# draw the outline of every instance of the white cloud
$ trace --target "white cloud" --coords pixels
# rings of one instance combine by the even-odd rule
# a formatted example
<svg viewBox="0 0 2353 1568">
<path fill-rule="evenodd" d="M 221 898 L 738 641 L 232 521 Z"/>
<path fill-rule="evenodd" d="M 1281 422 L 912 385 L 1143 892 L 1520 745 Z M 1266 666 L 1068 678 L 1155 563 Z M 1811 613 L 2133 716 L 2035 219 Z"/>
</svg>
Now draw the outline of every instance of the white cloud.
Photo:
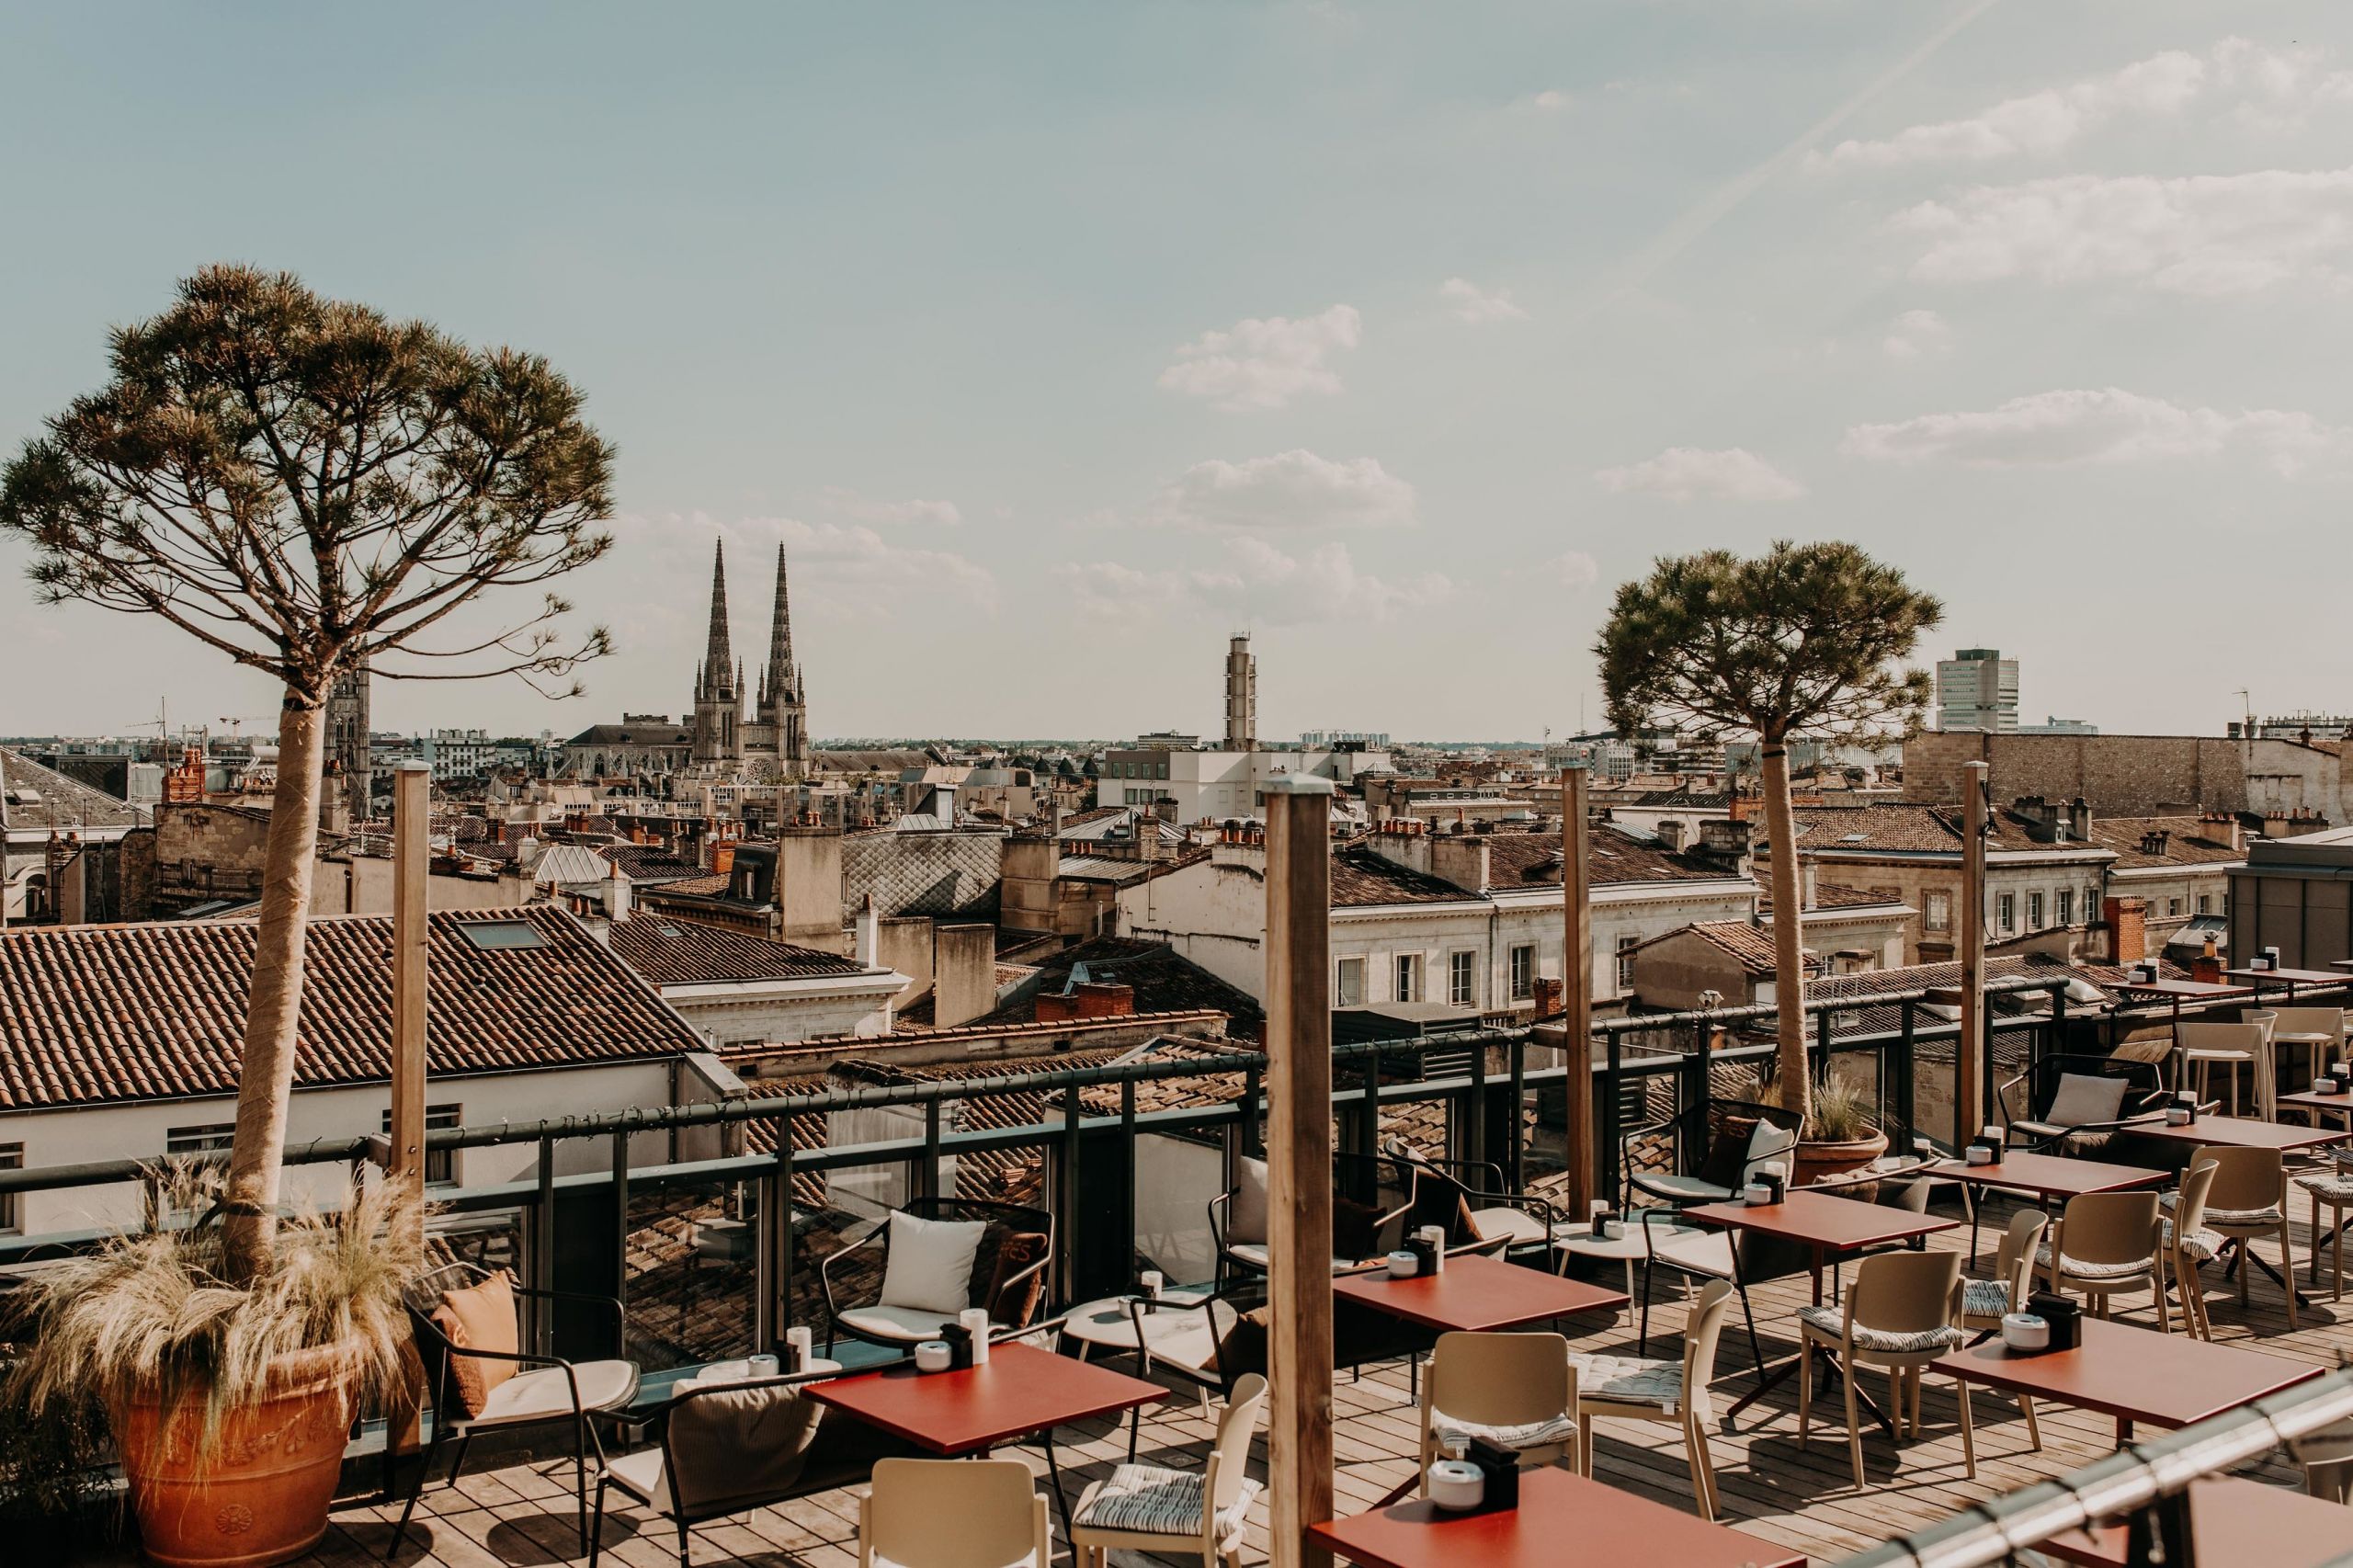
<svg viewBox="0 0 2353 1568">
<path fill-rule="evenodd" d="M 1233 411 L 1261 411 L 1286 407 L 1295 397 L 1311 392 L 1331 394 L 1342 390 L 1338 375 L 1325 363 L 1328 353 L 1355 347 L 1360 337 L 1360 313 L 1342 302 L 1312 318 L 1246 318 L 1227 331 L 1212 331 L 1177 349 L 1177 360 L 1164 370 L 1157 384 L 1167 390 L 1211 401 L 1216 407 Z"/>
<path fill-rule="evenodd" d="M 1834 167 L 1884 167 L 1921 162 L 1978 162 L 2021 154 L 2048 154 L 2061 150 L 2089 128 L 2121 114 L 2165 115 L 2180 110 L 2204 89 L 2211 73 L 2206 61 L 2188 52 L 2174 50 L 2131 64 L 2109 74 L 2003 101 L 1971 118 L 1911 126 L 1885 141 L 1843 141 L 1813 161 Z"/>
<path fill-rule="evenodd" d="M 2216 108 L 2223 119 L 2255 130 L 2291 129 L 2319 106 L 2353 99 L 2353 73 L 2327 70 L 2325 51 L 2310 48 L 2273 49 L 2234 36 L 2200 53 L 2170 50 L 2099 76 L 2002 101 L 1968 118 L 1914 125 L 1884 140 L 1847 140 L 1809 160 L 1816 167 L 1884 168 L 1927 163 L 1975 164 L 2012 156 L 2050 156 L 2106 123 L 2136 118 L 2154 119 L 2177 116 L 2203 102 Z"/>
<path fill-rule="evenodd" d="M 2170 292 L 2211 295 L 2255 292 L 2296 279 L 2345 280 L 2348 251 L 2353 251 L 2353 168 L 2311 172 L 2279 170 L 2177 177 L 2072 176 L 1972 189 L 1951 202 L 1923 202 L 1893 220 L 1893 231 L 1926 242 L 1910 275 L 1929 283 L 1966 283 L 2021 278 L 2054 285 L 2134 279 Z"/>
<path fill-rule="evenodd" d="M 1570 94 L 1559 89 L 1543 89 L 1513 100 L 1510 108 L 1516 111 L 1552 114 L 1563 111 L 1571 106 L 1572 100 Z"/>
<path fill-rule="evenodd" d="M 1580 589 L 1591 586 L 1598 581 L 1599 570 L 1598 563 L 1593 556 L 1584 551 L 1569 551 L 1544 562 L 1545 570 L 1556 579 L 1561 585 L 1572 589 Z"/>
<path fill-rule="evenodd" d="M 1804 494 L 1802 485 L 1744 448 L 1714 450 L 1677 446 L 1639 464 L 1599 470 L 1594 477 L 1601 486 L 1615 493 L 1652 494 L 1677 501 L 1709 499 L 1751 502 L 1790 500 Z"/>
<path fill-rule="evenodd" d="M 1455 316 L 1467 324 L 1483 324 L 1510 319 L 1524 319 L 1527 312 L 1512 301 L 1507 290 L 1488 291 L 1464 278 L 1458 277 L 1448 279 L 1441 287 L 1439 292 Z"/>
<path fill-rule="evenodd" d="M 1413 484 L 1388 472 L 1375 458 L 1329 460 L 1302 448 L 1237 462 L 1214 459 L 1197 463 L 1163 489 L 1145 508 L 1142 520 L 1152 524 L 1220 529 L 1270 529 L 1290 531 L 1324 528 L 1404 526 L 1415 521 L 1416 494 Z"/>
<path fill-rule="evenodd" d="M 1392 579 L 1360 571 L 1346 544 L 1329 541 L 1296 556 L 1256 538 L 1234 538 L 1222 541 L 1223 560 L 1209 566 L 1176 570 L 1145 570 L 1109 561 L 1067 563 L 1053 570 L 1079 614 L 1093 619 L 1131 623 L 1142 618 L 1212 616 L 1262 626 L 1390 619 L 1402 612 L 1442 604 L 1453 596 L 1456 585 L 1441 574 L 1427 573 Z"/>
<path fill-rule="evenodd" d="M 960 508 L 952 501 L 927 499 L 888 501 L 866 496 L 846 487 L 827 486 L 823 493 L 824 503 L 831 510 L 862 522 L 888 524 L 924 523 L 954 526 L 963 521 Z"/>
<path fill-rule="evenodd" d="M 1914 462 L 1941 460 L 1984 467 L 2053 467 L 2255 455 L 2284 477 L 2293 477 L 2313 466 L 2336 464 L 2353 451 L 2353 430 L 2325 426 L 2307 413 L 2254 409 L 2234 414 L 2110 389 L 2058 390 L 2015 398 L 1989 410 L 1932 414 L 1896 423 L 1859 425 L 1848 428 L 1842 450 L 1872 460 Z"/>
<path fill-rule="evenodd" d="M 1903 312 L 1892 322 L 1881 347 L 1890 358 L 1909 359 L 1942 353 L 1950 347 L 1952 336 L 1951 329 L 1938 313 L 1931 310 L 1917 309 Z"/>
</svg>

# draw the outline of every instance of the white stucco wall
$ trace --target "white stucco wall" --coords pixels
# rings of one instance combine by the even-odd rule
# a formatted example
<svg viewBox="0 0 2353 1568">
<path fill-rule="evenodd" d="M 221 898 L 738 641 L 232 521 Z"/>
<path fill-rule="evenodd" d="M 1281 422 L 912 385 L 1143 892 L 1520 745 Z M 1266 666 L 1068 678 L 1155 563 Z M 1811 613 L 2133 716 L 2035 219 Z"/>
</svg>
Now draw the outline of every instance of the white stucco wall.
<svg viewBox="0 0 2353 1568">
<path fill-rule="evenodd" d="M 908 984 L 908 977 L 890 971 L 852 983 L 758 982 L 672 984 L 661 987 L 663 997 L 715 1046 L 741 1043 L 782 1043 L 827 1035 L 881 1036 L 892 1030 L 892 1001 Z"/>
</svg>

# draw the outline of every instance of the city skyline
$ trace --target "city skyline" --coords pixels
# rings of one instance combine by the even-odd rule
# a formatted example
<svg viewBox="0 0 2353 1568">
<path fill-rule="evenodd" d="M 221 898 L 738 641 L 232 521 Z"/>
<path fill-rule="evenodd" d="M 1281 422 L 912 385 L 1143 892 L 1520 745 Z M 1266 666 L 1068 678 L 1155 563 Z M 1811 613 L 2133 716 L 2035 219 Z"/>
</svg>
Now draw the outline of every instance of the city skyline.
<svg viewBox="0 0 2353 1568">
<path fill-rule="evenodd" d="M 789 550 L 811 732 L 819 736 L 1214 733 L 1224 637 L 1253 631 L 1268 736 L 1333 726 L 1431 739 L 1533 739 L 1601 722 L 1587 649 L 1615 585 L 1664 551 L 1850 537 L 1948 602 L 1917 665 L 1979 645 L 2022 661 L 2021 712 L 2084 718 L 2112 733 L 2217 733 L 2243 710 L 2341 709 L 2345 658 L 2279 569 L 2331 549 L 2353 461 L 2353 416 L 2325 347 L 2346 333 L 2353 31 L 2319 5 L 1864 5 L 1742 2 L 1450 13 L 1369 5 L 790 15 L 744 8 L 656 19 L 613 8 L 513 9 L 401 33 L 261 8 L 237 29 L 163 7 L 134 27 L 74 13 L 0 21 L 0 122 L 26 155 L 0 174 L 15 224 L 0 417 L 8 451 L 102 375 L 106 325 L 162 309 L 175 278 L 217 258 L 290 267 L 321 290 L 546 355 L 586 391 L 590 417 L 619 448 L 617 549 L 565 588 L 620 646 L 563 705 L 515 685 L 376 687 L 376 726 L 568 733 L 636 710 L 676 717 L 705 631 L 713 541 L 747 566 Z M 260 724 L 277 693 L 166 630 L 33 603 L 17 542 L 0 543 L 0 665 L 17 671 L 0 731 L 127 732 L 155 710 Z M 737 647 L 758 648 L 765 611 L 746 598 L 733 617 Z M 257 50 L 283 97 L 245 97 Z"/>
</svg>

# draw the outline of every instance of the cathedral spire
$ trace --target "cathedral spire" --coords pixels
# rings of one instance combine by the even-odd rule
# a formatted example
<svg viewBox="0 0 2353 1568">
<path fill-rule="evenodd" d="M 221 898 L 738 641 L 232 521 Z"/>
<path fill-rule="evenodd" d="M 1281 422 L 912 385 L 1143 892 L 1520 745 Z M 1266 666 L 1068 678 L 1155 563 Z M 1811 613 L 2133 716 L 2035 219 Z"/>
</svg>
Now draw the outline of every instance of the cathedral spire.
<svg viewBox="0 0 2353 1568">
<path fill-rule="evenodd" d="M 775 720 L 779 710 L 794 697 L 796 686 L 790 617 L 786 550 L 779 542 L 768 665 L 764 675 L 763 694 L 764 718 Z"/>
<path fill-rule="evenodd" d="M 723 540 L 715 546 L 713 587 L 705 665 L 712 683 L 725 682 L 735 665 L 730 652 L 724 574 L 723 543 Z"/>
</svg>

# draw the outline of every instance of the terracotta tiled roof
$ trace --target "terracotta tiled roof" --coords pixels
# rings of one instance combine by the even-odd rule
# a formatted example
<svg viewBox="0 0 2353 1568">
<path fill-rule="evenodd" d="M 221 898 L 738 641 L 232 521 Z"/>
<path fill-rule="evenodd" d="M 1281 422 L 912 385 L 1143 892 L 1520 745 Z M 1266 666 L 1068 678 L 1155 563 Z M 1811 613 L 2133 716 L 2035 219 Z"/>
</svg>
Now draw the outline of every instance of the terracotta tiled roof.
<svg viewBox="0 0 2353 1568">
<path fill-rule="evenodd" d="M 1867 805 L 1800 807 L 1795 812 L 1799 847 L 1810 851 L 1959 855 L 1961 843 L 1958 808 L 1917 803 L 1880 802 Z M 1988 848 L 2007 852 L 2042 852 L 2083 854 L 2103 846 L 2078 841 L 2046 843 L 2030 835 L 2026 819 L 2006 810 L 1994 812 Z M 1762 843 L 1763 823 L 1757 826 Z"/>
<path fill-rule="evenodd" d="M 866 973 L 865 966 L 846 956 L 775 940 L 757 934 L 667 919 L 657 914 L 640 914 L 609 927 L 610 949 L 642 976 L 656 984 L 847 977 Z"/>
<path fill-rule="evenodd" d="M 1899 889 L 1866 889 L 1827 882 L 1818 882 L 1813 908 L 1824 911 L 1834 911 L 1902 905 L 1904 901 Z M 1760 901 L 1760 911 L 1769 916 L 1772 905 L 1768 892 Z"/>
<path fill-rule="evenodd" d="M 1697 922 L 1683 927 L 1682 931 L 1699 937 L 1739 961 L 1747 974 L 1758 976 L 1773 973 L 1777 963 L 1773 936 L 1769 926 L 1754 926 L 1745 921 Z M 1663 941 L 1680 933 L 1669 933 L 1652 941 Z"/>
<path fill-rule="evenodd" d="M 1728 868 L 1690 854 L 1672 852 L 1654 840 L 1631 834 L 1612 824 L 1601 824 L 1588 839 L 1588 871 L 1594 885 L 1723 879 L 1733 874 Z M 1491 881 L 1497 888 L 1536 884 L 1558 885 L 1562 880 L 1560 839 L 1551 834 L 1495 834 L 1488 836 Z"/>
<path fill-rule="evenodd" d="M 52 928 L 0 934 L 0 1110 L 222 1095 L 235 1091 L 256 928 L 250 922 L 205 921 Z M 430 916 L 427 964 L 432 1002 L 428 1071 L 436 1076 L 662 1058 L 705 1048 L 699 1035 L 564 911 L 544 907 L 440 913 Z M 316 919 L 310 924 L 296 1073 L 298 1087 L 388 1081 L 392 921 L 388 915 Z M 464 932 L 491 926 L 530 946 L 478 946 Z"/>
<path fill-rule="evenodd" d="M 1332 859 L 1332 902 L 1335 908 L 1404 903 L 1461 902 L 1475 897 L 1452 884 L 1401 866 L 1359 845 L 1337 849 Z"/>
<path fill-rule="evenodd" d="M 611 843 L 596 846 L 597 853 L 636 883 L 662 882 L 670 883 L 706 877 L 707 871 L 699 864 L 676 858 L 664 845 Z"/>
</svg>

